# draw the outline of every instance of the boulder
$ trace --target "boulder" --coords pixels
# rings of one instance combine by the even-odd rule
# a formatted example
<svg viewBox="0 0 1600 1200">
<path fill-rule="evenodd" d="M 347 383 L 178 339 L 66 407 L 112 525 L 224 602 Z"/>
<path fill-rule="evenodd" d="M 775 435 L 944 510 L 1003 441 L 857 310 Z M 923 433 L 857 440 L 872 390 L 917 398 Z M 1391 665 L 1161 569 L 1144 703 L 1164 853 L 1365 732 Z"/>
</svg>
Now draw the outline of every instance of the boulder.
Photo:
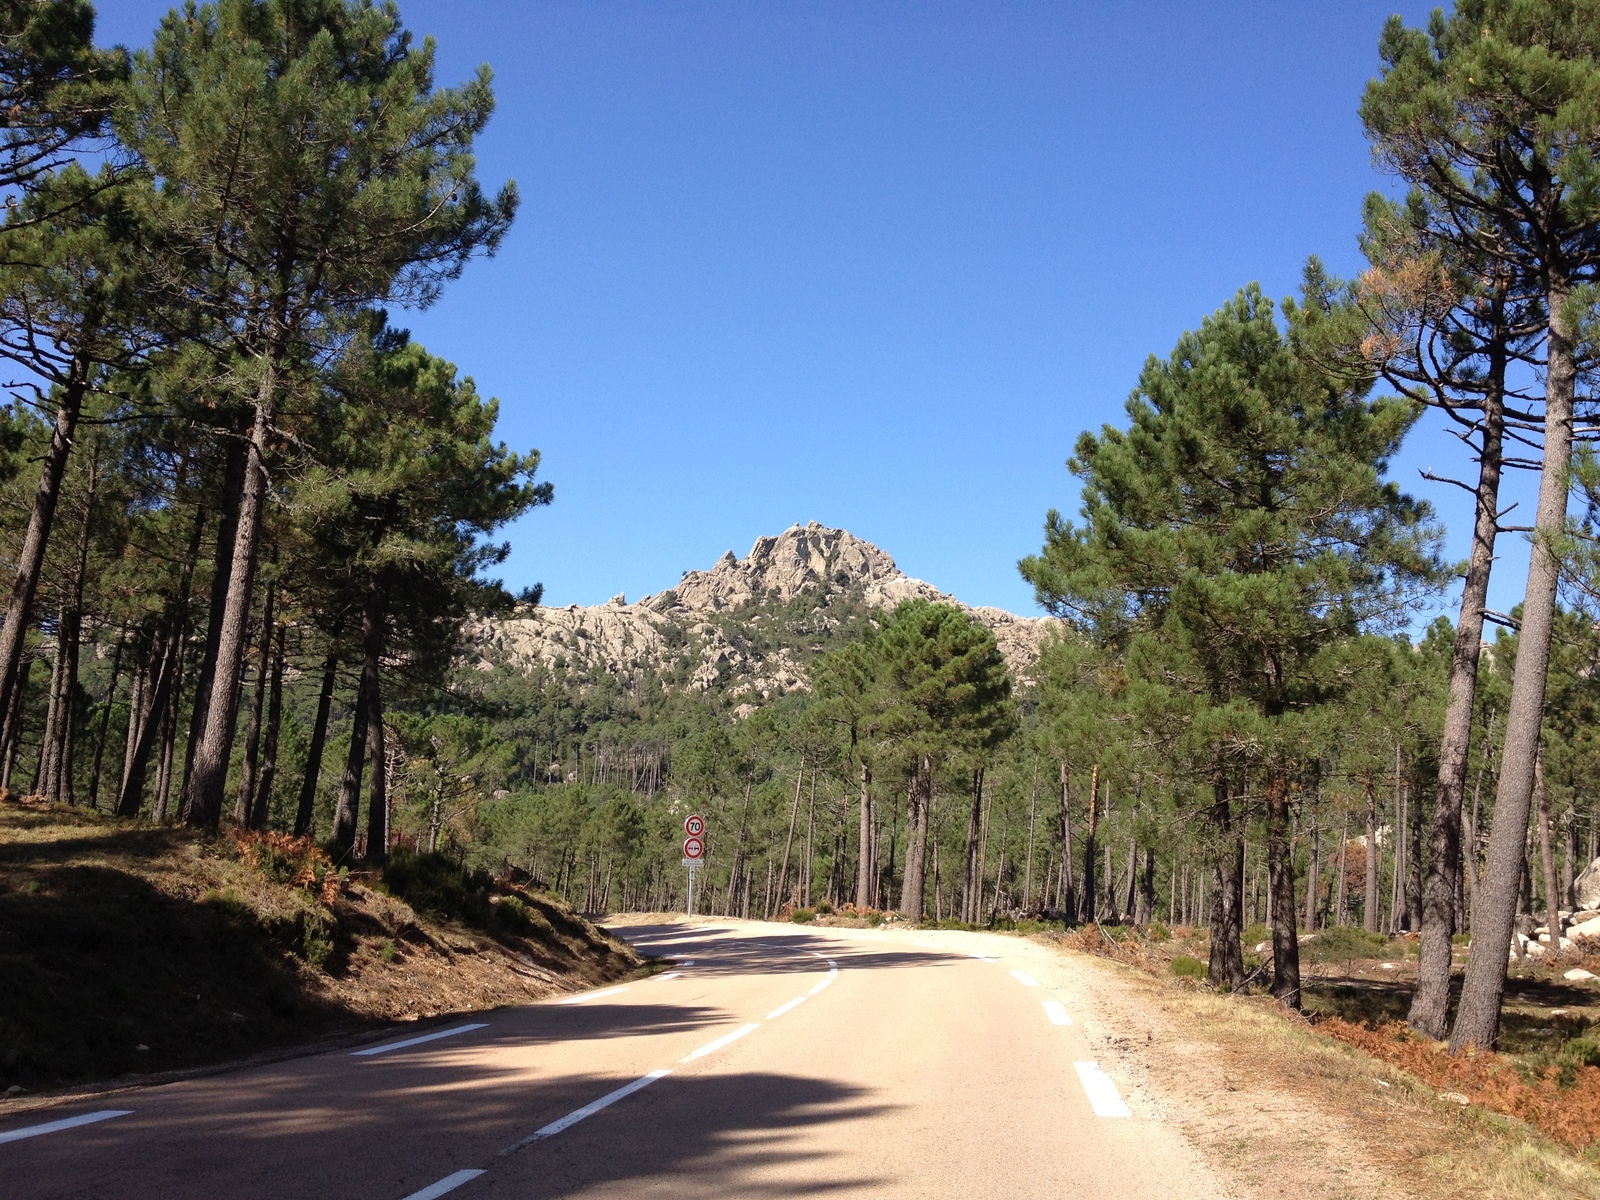
<svg viewBox="0 0 1600 1200">
<path fill-rule="evenodd" d="M 1570 925 L 1567 930 L 1567 936 L 1572 937 L 1600 937 L 1600 914 L 1587 920 Z M 1585 915 L 1580 912 L 1579 916 Z"/>
<path fill-rule="evenodd" d="M 1576 912 L 1572 914 L 1569 923 L 1574 925 L 1586 922 L 1600 917 L 1600 910 L 1589 909 Z"/>
<path fill-rule="evenodd" d="M 1563 978 L 1569 981 L 1576 982 L 1581 982 L 1591 980 L 1596 978 L 1595 974 L 1584 969 L 1580 968 L 1574 968 L 1564 973 Z"/>
<path fill-rule="evenodd" d="M 1600 858 L 1595 858 L 1578 876 L 1573 884 L 1574 907 L 1578 910 L 1600 910 Z"/>
</svg>

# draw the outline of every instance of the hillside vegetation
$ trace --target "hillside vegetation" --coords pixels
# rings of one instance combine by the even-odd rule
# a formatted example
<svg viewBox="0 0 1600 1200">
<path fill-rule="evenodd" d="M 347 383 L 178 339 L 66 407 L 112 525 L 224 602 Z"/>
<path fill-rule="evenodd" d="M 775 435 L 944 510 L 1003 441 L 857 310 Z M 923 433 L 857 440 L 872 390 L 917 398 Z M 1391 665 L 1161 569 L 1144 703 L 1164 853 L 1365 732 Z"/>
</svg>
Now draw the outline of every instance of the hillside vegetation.
<svg viewBox="0 0 1600 1200">
<path fill-rule="evenodd" d="M 440 860 L 398 855 L 385 873 L 340 874 L 310 845 L 281 837 L 205 837 L 96 814 L 0 801 L 0 1089 L 42 1087 L 197 1066 L 325 1037 L 354 1034 L 390 1023 L 525 1002 L 628 974 L 640 966 L 637 956 L 556 901 L 470 874 Z"/>
</svg>

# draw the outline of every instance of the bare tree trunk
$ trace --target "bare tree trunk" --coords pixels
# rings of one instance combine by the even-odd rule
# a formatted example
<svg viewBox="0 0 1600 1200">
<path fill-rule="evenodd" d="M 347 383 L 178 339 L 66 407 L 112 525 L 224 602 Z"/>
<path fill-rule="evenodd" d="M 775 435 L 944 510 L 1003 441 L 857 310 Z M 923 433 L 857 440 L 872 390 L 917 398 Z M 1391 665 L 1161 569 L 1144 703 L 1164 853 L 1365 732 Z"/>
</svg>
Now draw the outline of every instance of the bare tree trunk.
<svg viewBox="0 0 1600 1200">
<path fill-rule="evenodd" d="M 298 800 L 293 832 L 296 837 L 309 836 L 312 832 L 315 799 L 325 747 L 337 671 L 338 639 L 336 630 L 331 636 L 323 671 L 321 690 L 309 748 L 307 764 Z"/>
<path fill-rule="evenodd" d="M 334 820 L 334 839 L 341 859 L 348 858 L 354 850 L 360 803 L 360 793 L 368 729 L 367 683 L 364 670 L 358 685 L 351 716 L 350 740 Z"/>
<path fill-rule="evenodd" d="M 1365 827 L 1365 865 L 1363 927 L 1367 932 L 1377 932 L 1379 928 L 1379 854 L 1377 840 L 1377 831 L 1375 783 L 1369 773 L 1364 780 L 1364 790 L 1366 802 Z"/>
<path fill-rule="evenodd" d="M 1289 833 L 1289 805 L 1288 782 L 1281 767 L 1274 766 L 1267 789 L 1267 844 L 1269 889 L 1272 900 L 1273 992 L 1277 999 L 1287 1007 L 1298 1010 L 1301 1002 L 1301 986 L 1299 965 L 1293 861 Z"/>
<path fill-rule="evenodd" d="M 1567 510 L 1575 380 L 1574 346 L 1566 324 L 1570 283 L 1556 266 L 1547 270 L 1548 325 L 1544 457 L 1535 526 L 1488 859 L 1480 889 L 1473 944 L 1450 1045 L 1452 1052 L 1471 1047 L 1490 1049 L 1498 1038 L 1501 1002 L 1512 935 L 1518 874 L 1527 830 L 1536 749 L 1539 743 L 1560 570 L 1551 540 L 1564 532 Z"/>
<path fill-rule="evenodd" d="M 1310 835 L 1311 841 L 1308 861 L 1306 894 L 1305 927 L 1308 933 L 1314 933 L 1317 929 L 1317 906 L 1320 880 L 1319 845 L 1319 827 L 1313 822 Z"/>
<path fill-rule="evenodd" d="M 121 663 L 126 640 L 126 630 L 119 632 L 113 653 L 110 681 L 105 695 L 91 771 L 88 803 L 91 808 L 97 808 L 99 789 L 110 720 L 114 704 L 117 685 L 120 679 Z"/>
<path fill-rule="evenodd" d="M 1060 763 L 1060 813 L 1062 842 L 1060 866 L 1057 878 L 1060 904 L 1066 923 L 1076 919 L 1076 898 L 1074 892 L 1074 880 L 1072 864 L 1072 842 L 1070 820 L 1069 795 L 1070 772 L 1067 762 L 1063 759 Z"/>
<path fill-rule="evenodd" d="M 73 357 L 67 383 L 60 389 L 60 399 L 48 448 L 44 457 L 23 543 L 17 554 L 17 575 L 0 634 L 0 713 L 15 713 L 20 720 L 20 711 L 13 705 L 27 632 L 32 620 L 33 608 L 60 495 L 61 484 L 72 446 L 84 396 L 87 391 L 91 363 L 81 351 Z M 0 738 L 9 737 L 9 729 L 0 732 Z"/>
<path fill-rule="evenodd" d="M 219 823 L 236 721 L 239 689 L 267 490 L 266 464 L 267 442 L 273 415 L 274 367 L 267 367 L 256 401 L 254 423 L 247 447 L 243 489 L 218 646 L 217 665 L 193 767 L 184 792 L 183 803 L 190 825 L 215 831 Z"/>
<path fill-rule="evenodd" d="M 1032 874 L 1035 846 L 1036 812 L 1038 765 L 1036 757 L 1033 767 L 1033 777 L 1030 789 L 1030 803 L 1026 861 L 1022 894 L 1022 908 L 1029 909 L 1033 908 Z"/>
<path fill-rule="evenodd" d="M 233 817 L 234 823 L 240 829 L 248 828 L 253 808 L 259 762 L 260 739 L 264 717 L 271 650 L 275 627 L 274 615 L 275 583 L 269 583 L 265 590 L 261 619 L 259 644 L 238 789 Z"/>
<path fill-rule="evenodd" d="M 1082 921 L 1093 924 L 1096 918 L 1096 840 L 1099 811 L 1099 786 L 1100 768 L 1097 762 L 1091 770 L 1091 784 L 1085 836 L 1081 910 Z"/>
<path fill-rule="evenodd" d="M 785 844 L 781 870 L 779 874 L 776 898 L 780 908 L 784 900 L 788 878 L 788 873 L 792 847 L 798 819 L 798 810 L 804 782 L 804 754 L 802 754 L 798 768 L 795 793 L 791 809 L 791 818 Z"/>
<path fill-rule="evenodd" d="M 1219 764 L 1213 781 L 1213 802 L 1210 812 L 1214 900 L 1210 916 L 1210 956 L 1207 979 L 1213 986 L 1239 992 L 1244 986 L 1243 952 L 1241 943 L 1243 886 L 1243 831 L 1235 825 L 1231 808 L 1229 783 L 1225 772 Z"/>
<path fill-rule="evenodd" d="M 914 760 L 908 792 L 906 831 L 906 852 L 901 901 L 901 910 L 911 921 L 921 921 L 924 912 L 925 858 L 932 784 L 932 764 L 929 756 L 923 755 L 918 763 Z"/>
<path fill-rule="evenodd" d="M 970 798 L 969 819 L 965 851 L 965 863 L 961 920 L 968 923 L 975 923 L 979 902 L 975 893 L 981 888 L 980 876 L 979 849 L 982 821 L 983 779 L 982 767 L 973 769 Z"/>
<path fill-rule="evenodd" d="M 251 815 L 250 828 L 260 830 L 266 827 L 275 778 L 282 716 L 282 686 L 286 657 L 286 626 L 280 622 L 277 628 L 276 643 L 272 661 L 265 739 L 262 752 L 262 766 Z"/>
<path fill-rule="evenodd" d="M 385 597 L 375 584 L 369 591 L 367 610 L 363 617 L 364 647 L 364 681 L 367 692 L 368 748 L 370 760 L 370 781 L 368 806 L 367 861 L 375 863 L 386 862 L 389 842 L 389 814 L 388 777 L 380 668 L 385 636 Z"/>
<path fill-rule="evenodd" d="M 873 885 L 876 875 L 876 865 L 874 860 L 873 831 L 874 827 L 871 797 L 871 773 L 869 765 L 863 760 L 860 769 L 860 781 L 858 873 L 856 903 L 858 908 L 871 908 L 873 899 Z"/>
<path fill-rule="evenodd" d="M 1407 807 L 1408 823 L 1406 847 L 1407 857 L 1405 896 L 1408 931 L 1415 932 L 1420 929 L 1423 916 L 1423 861 L 1422 840 L 1423 822 L 1421 788 L 1407 787 Z M 1451 884 L 1451 902 L 1454 898 L 1454 880 Z"/>
<path fill-rule="evenodd" d="M 1537 833 L 1540 850 L 1549 945 L 1552 955 L 1558 952 L 1560 947 L 1561 925 L 1559 913 L 1560 897 L 1552 851 L 1549 807 L 1542 756 L 1542 746 L 1535 751 L 1534 799 L 1537 813 Z"/>
</svg>

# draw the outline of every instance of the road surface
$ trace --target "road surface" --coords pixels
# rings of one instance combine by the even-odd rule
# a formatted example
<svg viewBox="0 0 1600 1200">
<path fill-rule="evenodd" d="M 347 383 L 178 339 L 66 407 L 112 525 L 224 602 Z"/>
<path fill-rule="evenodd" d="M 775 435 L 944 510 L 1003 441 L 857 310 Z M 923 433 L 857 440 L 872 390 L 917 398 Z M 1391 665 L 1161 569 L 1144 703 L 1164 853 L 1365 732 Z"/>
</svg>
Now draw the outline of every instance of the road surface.
<svg viewBox="0 0 1600 1200">
<path fill-rule="evenodd" d="M 619 931 L 646 953 L 677 960 L 656 976 L 532 1005 L 433 1024 L 376 1043 L 0 1120 L 0 1198 L 328 1197 L 409 1200 L 554 1197 L 805 1196 L 1216 1198 L 1224 1189 L 1153 1104 L 1098 1065 L 1072 1001 L 1071 962 L 1021 938 L 951 932 L 841 930 L 744 922 L 631 926 Z"/>
</svg>

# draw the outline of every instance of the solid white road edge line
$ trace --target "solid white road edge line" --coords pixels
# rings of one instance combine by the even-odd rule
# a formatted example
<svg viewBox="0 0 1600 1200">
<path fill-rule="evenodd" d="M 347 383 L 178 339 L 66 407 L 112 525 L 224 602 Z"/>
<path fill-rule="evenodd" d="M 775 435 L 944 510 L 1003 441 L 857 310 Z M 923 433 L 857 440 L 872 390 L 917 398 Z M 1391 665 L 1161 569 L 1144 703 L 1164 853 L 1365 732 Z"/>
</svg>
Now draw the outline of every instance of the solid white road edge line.
<svg viewBox="0 0 1600 1200">
<path fill-rule="evenodd" d="M 487 1023 L 467 1023 L 424 1035 L 351 1052 L 351 1056 L 373 1056 L 457 1035 L 463 1033 L 487 1027 Z"/>
<path fill-rule="evenodd" d="M 98 1111 L 0 1133 L 0 1144 L 16 1141 L 90 1124 L 125 1115 L 130 1115 L 134 1110 L 98 1110 Z"/>
<path fill-rule="evenodd" d="M 772 1020 L 784 1015 L 808 999 L 808 996 L 800 996 L 785 1003 L 767 1014 L 767 1019 Z"/>
<path fill-rule="evenodd" d="M 690 1062 L 722 1048 L 759 1028 L 759 1023 L 749 1023 L 698 1048 L 678 1061 L 682 1063 Z"/>
<path fill-rule="evenodd" d="M 1009 973 L 1024 986 L 1029 987 L 1035 987 L 1040 986 L 1039 982 L 1025 972 L 1014 970 Z"/>
<path fill-rule="evenodd" d="M 1068 1026 L 1072 1024 L 1072 1020 L 1060 1002 L 1052 1000 L 1042 1002 L 1043 1008 L 1051 1022 L 1056 1025 Z"/>
<path fill-rule="evenodd" d="M 1102 1117 L 1131 1117 L 1131 1111 L 1122 1099 L 1114 1083 L 1100 1068 L 1097 1062 L 1079 1062 L 1073 1063 L 1095 1115 Z"/>
<path fill-rule="evenodd" d="M 807 994 L 811 996 L 817 995 L 827 987 L 832 981 L 832 977 L 826 977 L 810 989 Z"/>
<path fill-rule="evenodd" d="M 550 1138 L 579 1122 L 656 1081 L 671 1074 L 671 1070 L 663 1068 L 655 1070 L 542 1127 L 529 1136 L 500 1152 L 502 1157 L 533 1143 Z"/>
<path fill-rule="evenodd" d="M 462 1169 L 408 1196 L 403 1200 L 435 1200 L 465 1183 L 486 1173 L 485 1169 Z"/>
<path fill-rule="evenodd" d="M 568 1005 L 580 1003 L 599 998 L 615 995 L 628 990 L 627 986 L 619 986 L 569 997 L 557 1001 L 558 1004 Z"/>
<path fill-rule="evenodd" d="M 672 971 L 657 977 L 657 981 L 666 981 L 681 977 L 682 971 Z"/>
</svg>

